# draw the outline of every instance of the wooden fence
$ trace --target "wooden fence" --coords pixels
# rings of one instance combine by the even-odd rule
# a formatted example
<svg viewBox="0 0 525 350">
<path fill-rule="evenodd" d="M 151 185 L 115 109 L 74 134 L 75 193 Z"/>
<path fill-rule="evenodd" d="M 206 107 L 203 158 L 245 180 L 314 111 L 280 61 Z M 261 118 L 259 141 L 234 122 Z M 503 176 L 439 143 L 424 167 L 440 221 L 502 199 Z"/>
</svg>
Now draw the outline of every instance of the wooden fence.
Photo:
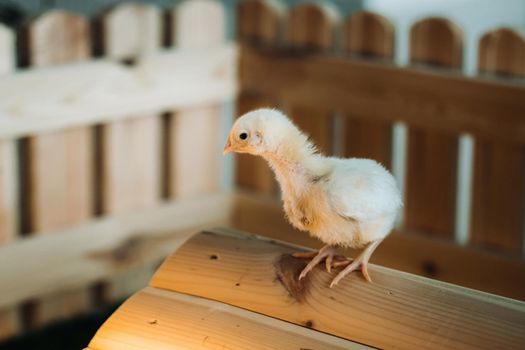
<svg viewBox="0 0 525 350">
<path fill-rule="evenodd" d="M 189 230 L 201 226 L 224 221 L 228 209 L 220 195 L 219 138 L 216 126 L 221 124 L 220 106 L 236 96 L 236 48 L 225 39 L 225 15 L 223 7 L 217 1 L 187 1 L 165 13 L 155 6 L 127 3 L 111 8 L 90 20 L 80 15 L 59 10 L 49 11 L 27 21 L 16 31 L 0 26 L 0 245 L 0 338 L 71 316 L 103 303 L 121 299 L 145 285 L 154 269 L 170 251 L 174 243 L 161 234 L 153 238 L 145 233 Z M 15 71 L 15 60 L 25 69 Z"/>
<path fill-rule="evenodd" d="M 381 15 L 367 12 L 352 13 L 345 19 L 330 8 L 312 4 L 303 4 L 287 9 L 273 1 L 242 1 L 237 9 L 238 38 L 241 42 L 239 115 L 255 107 L 278 106 L 286 111 L 325 153 L 348 157 L 365 157 L 375 159 L 394 171 L 404 188 L 404 210 L 397 231 L 375 255 L 379 263 L 423 275 L 483 290 L 523 299 L 525 276 L 523 261 L 525 209 L 525 38 L 509 28 L 494 29 L 481 37 L 478 49 L 478 75 L 470 78 L 461 73 L 463 44 L 461 29 L 445 18 L 425 18 L 413 24 L 410 30 L 410 66 L 401 68 L 393 63 L 396 34 L 392 24 Z M 269 169 L 261 160 L 244 156 L 239 158 L 236 174 L 236 184 L 250 193 L 276 195 L 276 186 Z M 302 234 L 278 225 L 269 228 L 269 215 L 260 221 L 256 216 L 255 204 L 247 200 L 237 219 L 238 227 L 267 235 L 280 228 L 278 236 L 289 241 L 305 243 Z M 462 188 L 470 205 L 467 218 L 458 218 L 458 166 L 471 168 L 471 187 Z M 473 163 L 460 164 L 458 142 L 465 134 L 474 140 Z M 406 142 L 401 144 L 393 128 L 406 127 Z M 267 201 L 266 212 L 280 221 L 279 214 L 272 214 L 279 203 Z M 460 219 L 465 220 L 470 228 L 459 236 L 456 227 Z M 515 272 L 502 279 L 509 266 L 515 266 Z"/>
<path fill-rule="evenodd" d="M 511 29 L 498 29 L 484 35 L 479 44 L 479 76 L 462 76 L 462 31 L 444 18 L 421 19 L 411 28 L 410 67 L 393 65 L 395 32 L 390 22 L 379 15 L 360 11 L 345 18 L 330 8 L 308 4 L 287 9 L 276 1 L 250 0 L 240 2 L 237 11 L 238 46 L 225 42 L 225 19 L 223 6 L 211 0 L 189 0 L 165 12 L 154 6 L 124 3 L 90 19 L 63 11 L 49 11 L 29 21 L 17 32 L 0 26 L 0 245 L 0 338 L 81 312 L 95 304 L 120 298 L 144 286 L 154 267 L 196 229 L 219 223 L 314 247 L 320 243 L 296 231 L 284 222 L 273 177 L 266 164 L 256 157 L 238 156 L 235 181 L 244 194 L 232 195 L 220 192 L 218 175 L 220 104 L 235 100 L 239 84 L 238 114 L 260 106 L 282 107 L 308 133 L 326 154 L 375 158 L 396 173 L 404 186 L 405 204 L 401 225 L 374 254 L 374 262 L 407 271 L 518 299 L 525 300 L 525 263 L 523 257 L 525 178 L 525 40 Z M 468 133 L 475 141 L 470 194 L 470 229 L 466 243 L 460 246 L 454 230 L 457 224 L 459 138 Z M 400 146 L 398 134 L 400 122 L 407 130 L 407 143 Z M 406 152 L 406 160 L 396 155 L 401 150 Z M 15 70 L 16 61 L 26 69 Z"/>
</svg>

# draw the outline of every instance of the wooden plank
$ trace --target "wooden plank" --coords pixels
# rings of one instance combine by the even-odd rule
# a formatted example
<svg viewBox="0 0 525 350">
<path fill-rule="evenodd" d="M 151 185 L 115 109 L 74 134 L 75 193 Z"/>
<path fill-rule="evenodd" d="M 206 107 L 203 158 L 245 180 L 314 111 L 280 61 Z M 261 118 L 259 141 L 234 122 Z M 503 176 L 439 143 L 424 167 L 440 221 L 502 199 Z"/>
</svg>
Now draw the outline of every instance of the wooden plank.
<svg viewBox="0 0 525 350">
<path fill-rule="evenodd" d="M 183 198 L 212 192 L 219 187 L 219 168 L 220 144 L 218 131 L 221 121 L 222 109 L 220 105 L 205 105 L 176 111 L 170 118 L 168 148 L 170 161 L 168 165 L 170 177 L 168 180 L 169 196 Z M 220 2 L 209 0 L 201 0 L 197 1 L 186 1 L 174 8 L 171 17 L 174 22 L 171 35 L 172 40 L 170 44 L 179 47 L 205 47 L 221 45 L 225 40 L 226 22 L 224 8 Z"/>
<path fill-rule="evenodd" d="M 491 247 L 515 254 L 520 254 L 522 250 L 525 219 L 525 146 L 499 142 L 476 139 L 474 149 L 474 163 L 473 198 L 471 242 L 477 244 Z M 508 29 L 500 29 L 485 34 L 480 40 L 478 52 L 478 67 L 481 73 L 493 73 L 518 78 L 524 81 L 525 75 L 525 39 L 516 32 Z"/>
<path fill-rule="evenodd" d="M 520 349 L 525 341 L 525 303 L 495 296 L 377 266 L 370 267 L 375 283 L 367 283 L 359 274 L 353 274 L 332 290 L 328 286 L 332 276 L 321 267 L 314 270 L 310 278 L 301 283 L 296 283 L 296 276 L 306 263 L 290 256 L 298 248 L 273 241 L 266 241 L 249 236 L 224 236 L 216 233 L 202 233 L 189 240 L 176 252 L 169 257 L 154 276 L 150 284 L 153 287 L 207 298 L 260 313 L 374 347 L 383 348 L 426 349 L 458 348 L 465 349 L 493 348 Z"/>
<path fill-rule="evenodd" d="M 283 9 L 280 3 L 273 1 L 252 0 L 240 2 L 237 6 L 236 19 L 237 36 L 239 41 L 245 44 L 264 46 L 276 46 L 281 40 L 280 36 L 283 19 Z M 266 163 L 262 158 L 244 154 L 235 154 L 235 183 L 237 188 L 254 192 L 269 194 L 276 194 L 278 189 L 273 173 Z M 266 99 L 263 95 L 244 93 L 241 92 L 237 100 L 237 107 L 236 114 L 240 116 L 252 110 L 260 108 L 275 108 L 278 104 L 276 100 Z"/>
<path fill-rule="evenodd" d="M 237 57 L 237 48 L 232 43 L 213 47 L 176 49 L 141 57 L 134 66 L 125 66 L 109 60 L 101 60 L 20 71 L 15 74 L 4 75 L 0 81 L 0 138 L 14 138 L 98 123 L 129 118 L 144 113 L 157 113 L 176 108 L 186 108 L 203 104 L 213 104 L 231 100 L 235 97 L 237 89 L 236 75 Z M 53 90 L 49 87 L 53 81 Z"/>
<path fill-rule="evenodd" d="M 394 29 L 392 24 L 382 16 L 364 11 L 360 11 L 353 14 L 346 20 L 344 28 L 345 36 L 343 46 L 346 52 L 376 59 L 392 60 L 394 55 Z M 373 121 L 352 114 L 352 110 L 348 110 L 345 114 L 344 156 L 374 159 L 390 169 L 391 165 L 392 131 L 392 123 Z"/>
<path fill-rule="evenodd" d="M 240 83 L 245 93 L 261 94 L 276 99 L 281 98 L 313 108 L 331 106 L 335 109 L 350 109 L 360 116 L 377 120 L 402 121 L 414 127 L 451 133 L 466 132 L 482 138 L 518 143 L 525 143 L 525 122 L 522 117 L 525 104 L 525 89 L 523 83 L 495 78 L 465 77 L 446 71 L 414 68 L 400 68 L 389 65 L 344 58 L 333 55 L 303 55 L 291 53 L 287 50 L 265 50 L 241 45 L 239 69 Z"/>
<path fill-rule="evenodd" d="M 150 113 L 135 115 L 129 119 L 116 121 L 98 126 L 97 128 L 99 156 L 98 196 L 100 205 L 99 212 L 103 215 L 112 215 L 153 206 L 160 200 L 161 188 L 161 119 L 159 115 Z M 109 58 L 134 62 L 139 57 L 153 53 L 161 47 L 162 26 L 160 10 L 153 6 L 129 3 L 117 6 L 104 13 L 97 21 L 99 35 L 97 39 L 102 55 Z M 138 269 L 126 271 L 107 284 L 99 286 L 107 289 L 101 293 L 107 299 L 102 301 L 107 303 L 124 298 L 143 288 L 151 276 L 153 268 L 146 266 Z"/>
<path fill-rule="evenodd" d="M 194 349 L 343 349 L 369 349 L 368 347 L 271 318 L 257 313 L 227 305 L 218 302 L 148 287 L 139 292 L 124 303 L 103 325 L 89 344 L 91 348 L 101 350 L 132 349 L 177 349 L 181 348 Z"/>
<path fill-rule="evenodd" d="M 17 238 L 18 228 L 18 184 L 17 165 L 15 143 L 13 140 L 5 140 L 0 138 L 0 245 L 9 244 Z M 7 27 L 0 24 L 0 75 L 3 75 L 13 70 L 15 66 L 15 40 L 14 33 Z M 16 334 L 20 331 L 19 313 L 15 307 L 5 309 L 0 309 L 0 341 L 8 338 Z"/>
<path fill-rule="evenodd" d="M 100 127 L 102 160 L 102 190 L 99 194 L 102 198 L 102 213 L 109 215 L 150 206 L 157 202 L 160 196 L 160 118 L 154 114 L 134 115 L 130 120 L 112 122 Z M 107 57 L 115 59 L 131 59 L 152 53 L 160 47 L 161 41 L 161 21 L 160 12 L 156 7 L 142 4 L 122 4 L 105 13 L 98 22 L 102 27 L 100 32 L 104 35 L 98 39 L 103 50 L 102 54 Z"/>
<path fill-rule="evenodd" d="M 379 247 L 372 258 L 372 262 L 391 268 L 487 292 L 525 301 L 525 291 L 522 287 L 525 283 L 525 260 L 496 254 L 484 250 L 471 247 L 460 247 L 450 242 L 404 231 L 394 231 Z M 237 200 L 232 224 L 235 228 L 296 244 L 316 248 L 320 248 L 322 244 L 316 239 L 294 229 L 285 219 L 281 203 L 273 198 L 254 196 L 240 195 Z M 347 249 L 343 251 L 346 256 L 356 256 L 360 251 Z"/>
<path fill-rule="evenodd" d="M 104 280 L 108 280 L 130 269 L 139 268 L 160 262 L 192 234 L 203 228 L 219 225 L 226 225 L 231 214 L 232 196 L 223 192 L 197 198 L 177 201 L 136 212 L 126 213 L 98 220 L 69 229 L 18 241 L 8 246 L 0 247 L 0 309 L 8 308 L 26 301 L 53 295 L 62 290 L 72 290 Z"/>
<path fill-rule="evenodd" d="M 315 51 L 316 52 L 329 51 L 335 46 L 335 30 L 338 20 L 337 14 L 330 8 L 324 5 L 314 4 L 300 4 L 290 9 L 287 14 L 286 23 L 286 44 L 295 50 Z M 296 104 L 285 99 L 282 103 L 287 113 L 301 129 L 309 135 L 314 143 L 322 153 L 329 154 L 333 154 L 333 110 L 329 107 L 313 109 L 300 104 Z"/>
<path fill-rule="evenodd" d="M 237 3 L 236 11 L 236 20 L 237 38 L 240 42 L 264 46 L 274 46 L 280 42 L 280 36 L 282 29 L 282 23 L 284 12 L 284 7 L 281 2 L 272 0 L 248 0 Z"/>
<path fill-rule="evenodd" d="M 49 231 L 72 226 L 86 221 L 92 214 L 92 136 L 90 128 L 75 128 L 60 132 L 50 133 L 22 140 L 22 174 L 23 181 L 22 204 L 24 219 L 22 230 L 28 234 L 41 234 Z M 85 18 L 65 11 L 55 10 L 41 15 L 27 24 L 22 30 L 21 45 L 23 58 L 28 65 L 38 67 L 75 62 L 88 59 L 90 51 L 89 24 Z M 38 327 L 55 320 L 69 317 L 89 307 L 89 291 L 84 289 L 62 295 L 55 295 L 34 305 L 31 317 L 28 321 L 30 327 Z"/>
<path fill-rule="evenodd" d="M 455 220 L 458 134 L 452 133 L 448 134 L 432 131 L 419 129 L 409 126 L 408 133 L 405 202 L 404 225 L 409 229 L 417 230 L 448 239 L 453 238 Z M 429 18 L 420 21 L 413 25 L 410 34 L 410 56 L 412 64 L 421 64 L 436 65 L 458 69 L 462 66 L 462 35 L 460 29 L 447 20 L 438 18 Z"/>
</svg>

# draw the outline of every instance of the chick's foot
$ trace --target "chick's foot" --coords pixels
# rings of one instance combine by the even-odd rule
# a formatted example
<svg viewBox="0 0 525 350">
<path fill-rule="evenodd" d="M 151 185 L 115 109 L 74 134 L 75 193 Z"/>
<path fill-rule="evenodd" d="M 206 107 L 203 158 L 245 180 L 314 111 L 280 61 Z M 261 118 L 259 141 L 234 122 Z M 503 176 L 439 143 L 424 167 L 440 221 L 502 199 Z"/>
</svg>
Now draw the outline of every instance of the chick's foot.
<svg viewBox="0 0 525 350">
<path fill-rule="evenodd" d="M 357 258 L 350 262 L 343 262 L 333 264 L 336 266 L 340 266 L 349 265 L 341 271 L 333 280 L 330 285 L 330 289 L 331 288 L 338 284 L 345 276 L 356 270 L 359 268 L 367 282 L 372 282 L 367 268 L 370 257 L 379 244 L 381 243 L 382 239 L 380 239 L 370 243 Z"/>
<path fill-rule="evenodd" d="M 297 253 L 293 254 L 294 257 L 301 258 L 313 258 L 302 271 L 299 277 L 299 281 L 303 278 L 316 266 L 325 259 L 325 266 L 327 271 L 331 273 L 332 263 L 333 259 L 337 252 L 336 248 L 330 245 L 326 245 L 317 252 L 301 253 Z"/>
</svg>

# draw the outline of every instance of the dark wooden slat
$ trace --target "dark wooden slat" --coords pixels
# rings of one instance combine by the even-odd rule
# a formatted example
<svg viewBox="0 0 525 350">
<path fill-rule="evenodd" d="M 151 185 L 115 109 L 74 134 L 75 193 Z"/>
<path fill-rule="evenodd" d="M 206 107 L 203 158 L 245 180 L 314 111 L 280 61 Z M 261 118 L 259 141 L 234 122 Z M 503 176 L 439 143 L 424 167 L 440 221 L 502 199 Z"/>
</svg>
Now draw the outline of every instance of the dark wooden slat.
<svg viewBox="0 0 525 350">
<path fill-rule="evenodd" d="M 236 20 L 237 36 L 238 40 L 246 44 L 265 45 L 272 46 L 277 44 L 280 40 L 280 34 L 282 23 L 282 19 L 284 11 L 280 3 L 276 1 L 264 0 L 247 0 L 239 2 L 236 9 Z"/>
<path fill-rule="evenodd" d="M 525 146 L 484 140 L 476 138 L 474 153 L 474 169 L 471 242 L 475 244 L 483 245 L 515 254 L 521 253 L 523 244 L 525 205 Z M 524 81 L 525 75 L 525 39 L 515 32 L 508 29 L 500 29 L 485 34 L 481 39 L 479 45 L 478 68 L 481 73 L 497 74 L 520 78 Z"/>
<path fill-rule="evenodd" d="M 456 178 L 458 143 L 458 134 L 448 134 L 409 127 L 408 134 L 404 224 L 407 228 L 426 232 L 438 236 L 449 238 L 453 238 L 455 221 L 456 193 Z M 435 65 L 457 69 L 462 65 L 462 35 L 458 28 L 448 20 L 436 18 L 430 18 L 419 21 L 412 27 L 410 35 L 410 57 L 412 63 Z"/>
<path fill-rule="evenodd" d="M 353 54 L 387 60 L 392 60 L 394 52 L 394 29 L 391 23 L 385 18 L 379 15 L 363 11 L 360 11 L 349 17 L 345 24 L 345 36 L 343 46 L 346 52 Z M 352 110 L 347 110 L 346 115 L 344 156 L 349 157 L 356 157 L 373 159 L 381 163 L 387 168 L 391 167 L 392 124 L 379 121 L 373 121 L 353 115 Z"/>
<path fill-rule="evenodd" d="M 250 0 L 240 2 L 237 7 L 237 37 L 244 44 L 258 46 L 270 46 L 277 45 L 280 40 L 283 13 L 282 9 L 277 2 L 260 0 Z M 241 189 L 260 193 L 273 194 L 277 194 L 277 184 L 273 174 L 269 167 L 262 158 L 244 154 L 235 154 L 235 183 Z M 241 92 L 237 100 L 236 113 L 239 116 L 252 110 L 259 108 L 275 108 L 278 103 L 274 100 L 266 98 L 263 94 L 250 94 Z"/>
<path fill-rule="evenodd" d="M 320 52 L 325 51 L 329 51 L 334 47 L 335 41 L 335 28 L 337 24 L 337 16 L 330 8 L 316 4 L 301 4 L 290 9 L 287 14 L 286 35 L 286 44 L 295 50 L 302 50 Z M 314 108 L 306 107 L 300 103 L 293 103 L 283 99 L 282 103 L 287 113 L 301 129 L 309 135 L 314 143 L 323 154 L 332 154 L 333 150 L 332 144 L 333 136 L 333 123 L 332 110 L 326 107 L 320 108 Z"/>
<path fill-rule="evenodd" d="M 371 120 L 403 121 L 414 127 L 457 134 L 463 132 L 482 138 L 524 144 L 525 140 L 525 121 L 523 117 L 525 106 L 525 84 L 496 78 L 467 78 L 448 71 L 413 68 L 400 68 L 390 65 L 353 60 L 332 55 L 306 55 L 285 50 L 267 50 L 241 46 L 239 71 L 242 90 L 251 94 L 263 94 L 270 98 L 286 100 L 290 103 L 302 103 L 305 107 L 320 108 L 330 106 L 335 109 L 351 110 L 358 115 Z"/>
</svg>

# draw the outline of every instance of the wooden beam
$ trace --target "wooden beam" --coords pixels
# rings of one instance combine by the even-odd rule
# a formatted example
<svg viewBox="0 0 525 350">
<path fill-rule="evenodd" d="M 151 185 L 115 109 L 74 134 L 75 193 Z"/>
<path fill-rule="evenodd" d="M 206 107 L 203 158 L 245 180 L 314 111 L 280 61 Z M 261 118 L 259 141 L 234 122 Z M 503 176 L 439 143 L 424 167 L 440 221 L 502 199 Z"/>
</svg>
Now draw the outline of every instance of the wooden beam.
<svg viewBox="0 0 525 350">
<path fill-rule="evenodd" d="M 281 349 L 285 350 L 310 349 L 363 349 L 371 349 L 362 345 L 253 312 L 214 301 L 149 287 L 137 293 L 124 303 L 103 325 L 89 344 L 90 348 L 99 350 L 134 349 L 254 349 Z"/>
<path fill-rule="evenodd" d="M 467 132 L 477 137 L 496 139 L 506 142 L 525 143 L 525 120 L 522 113 L 525 108 L 525 86 L 522 82 L 509 79 L 470 78 L 442 70 L 431 71 L 414 68 L 401 68 L 386 64 L 372 63 L 331 55 L 320 55 L 283 51 L 256 49 L 242 45 L 240 59 L 240 85 L 243 92 L 258 93 L 271 98 L 281 98 L 313 108 L 331 107 L 349 110 L 371 120 L 403 121 L 413 127 L 437 130 L 453 133 Z"/>
<path fill-rule="evenodd" d="M 98 220 L 63 231 L 51 232 L 45 235 L 21 240 L 8 246 L 0 247 L 0 309 L 21 303 L 26 300 L 86 286 L 104 279 L 108 279 L 132 268 L 150 265 L 163 259 L 174 249 L 199 228 L 227 224 L 232 206 L 231 194 L 217 193 L 189 200 L 174 202 L 142 211 L 128 213 Z"/>
<path fill-rule="evenodd" d="M 232 235 L 231 231 L 215 231 L 197 235 L 190 239 L 164 262 L 150 282 L 152 287 L 211 299 L 300 325 L 374 347 L 412 349 L 441 349 L 445 347 L 467 349 L 492 348 L 520 349 L 525 341 L 525 303 L 488 294 L 378 266 L 371 266 L 370 272 L 374 282 L 369 284 L 356 272 L 343 280 L 337 287 L 330 289 L 329 284 L 334 275 L 328 273 L 319 265 L 303 282 L 297 282 L 297 276 L 306 264 L 304 260 L 294 258 L 289 254 L 299 249 L 285 244 L 245 235 Z"/>
<path fill-rule="evenodd" d="M 133 117 L 138 113 L 163 112 L 167 110 L 232 100 L 236 94 L 236 81 L 237 49 L 232 43 L 213 48 L 196 48 L 166 51 L 142 58 L 133 66 L 124 66 L 112 61 L 104 60 L 93 61 L 71 65 L 35 69 L 4 75 L 0 81 L 0 138 L 12 138 L 41 133 L 45 131 L 56 130 Z M 48 85 L 53 81 L 53 89 Z"/>
<path fill-rule="evenodd" d="M 525 285 L 525 260 L 494 253 L 472 247 L 461 247 L 449 242 L 419 234 L 412 234 L 408 232 L 393 232 L 381 245 L 371 258 L 372 262 L 403 271 L 483 291 L 497 294 L 525 301 L 525 291 L 522 286 Z M 232 226 L 239 229 L 292 243 L 315 248 L 321 248 L 321 242 L 305 233 L 295 230 L 291 225 L 287 223 L 280 202 L 274 198 L 242 194 L 237 197 Z M 359 251 L 347 249 L 343 253 L 348 256 L 356 256 Z"/>
</svg>

